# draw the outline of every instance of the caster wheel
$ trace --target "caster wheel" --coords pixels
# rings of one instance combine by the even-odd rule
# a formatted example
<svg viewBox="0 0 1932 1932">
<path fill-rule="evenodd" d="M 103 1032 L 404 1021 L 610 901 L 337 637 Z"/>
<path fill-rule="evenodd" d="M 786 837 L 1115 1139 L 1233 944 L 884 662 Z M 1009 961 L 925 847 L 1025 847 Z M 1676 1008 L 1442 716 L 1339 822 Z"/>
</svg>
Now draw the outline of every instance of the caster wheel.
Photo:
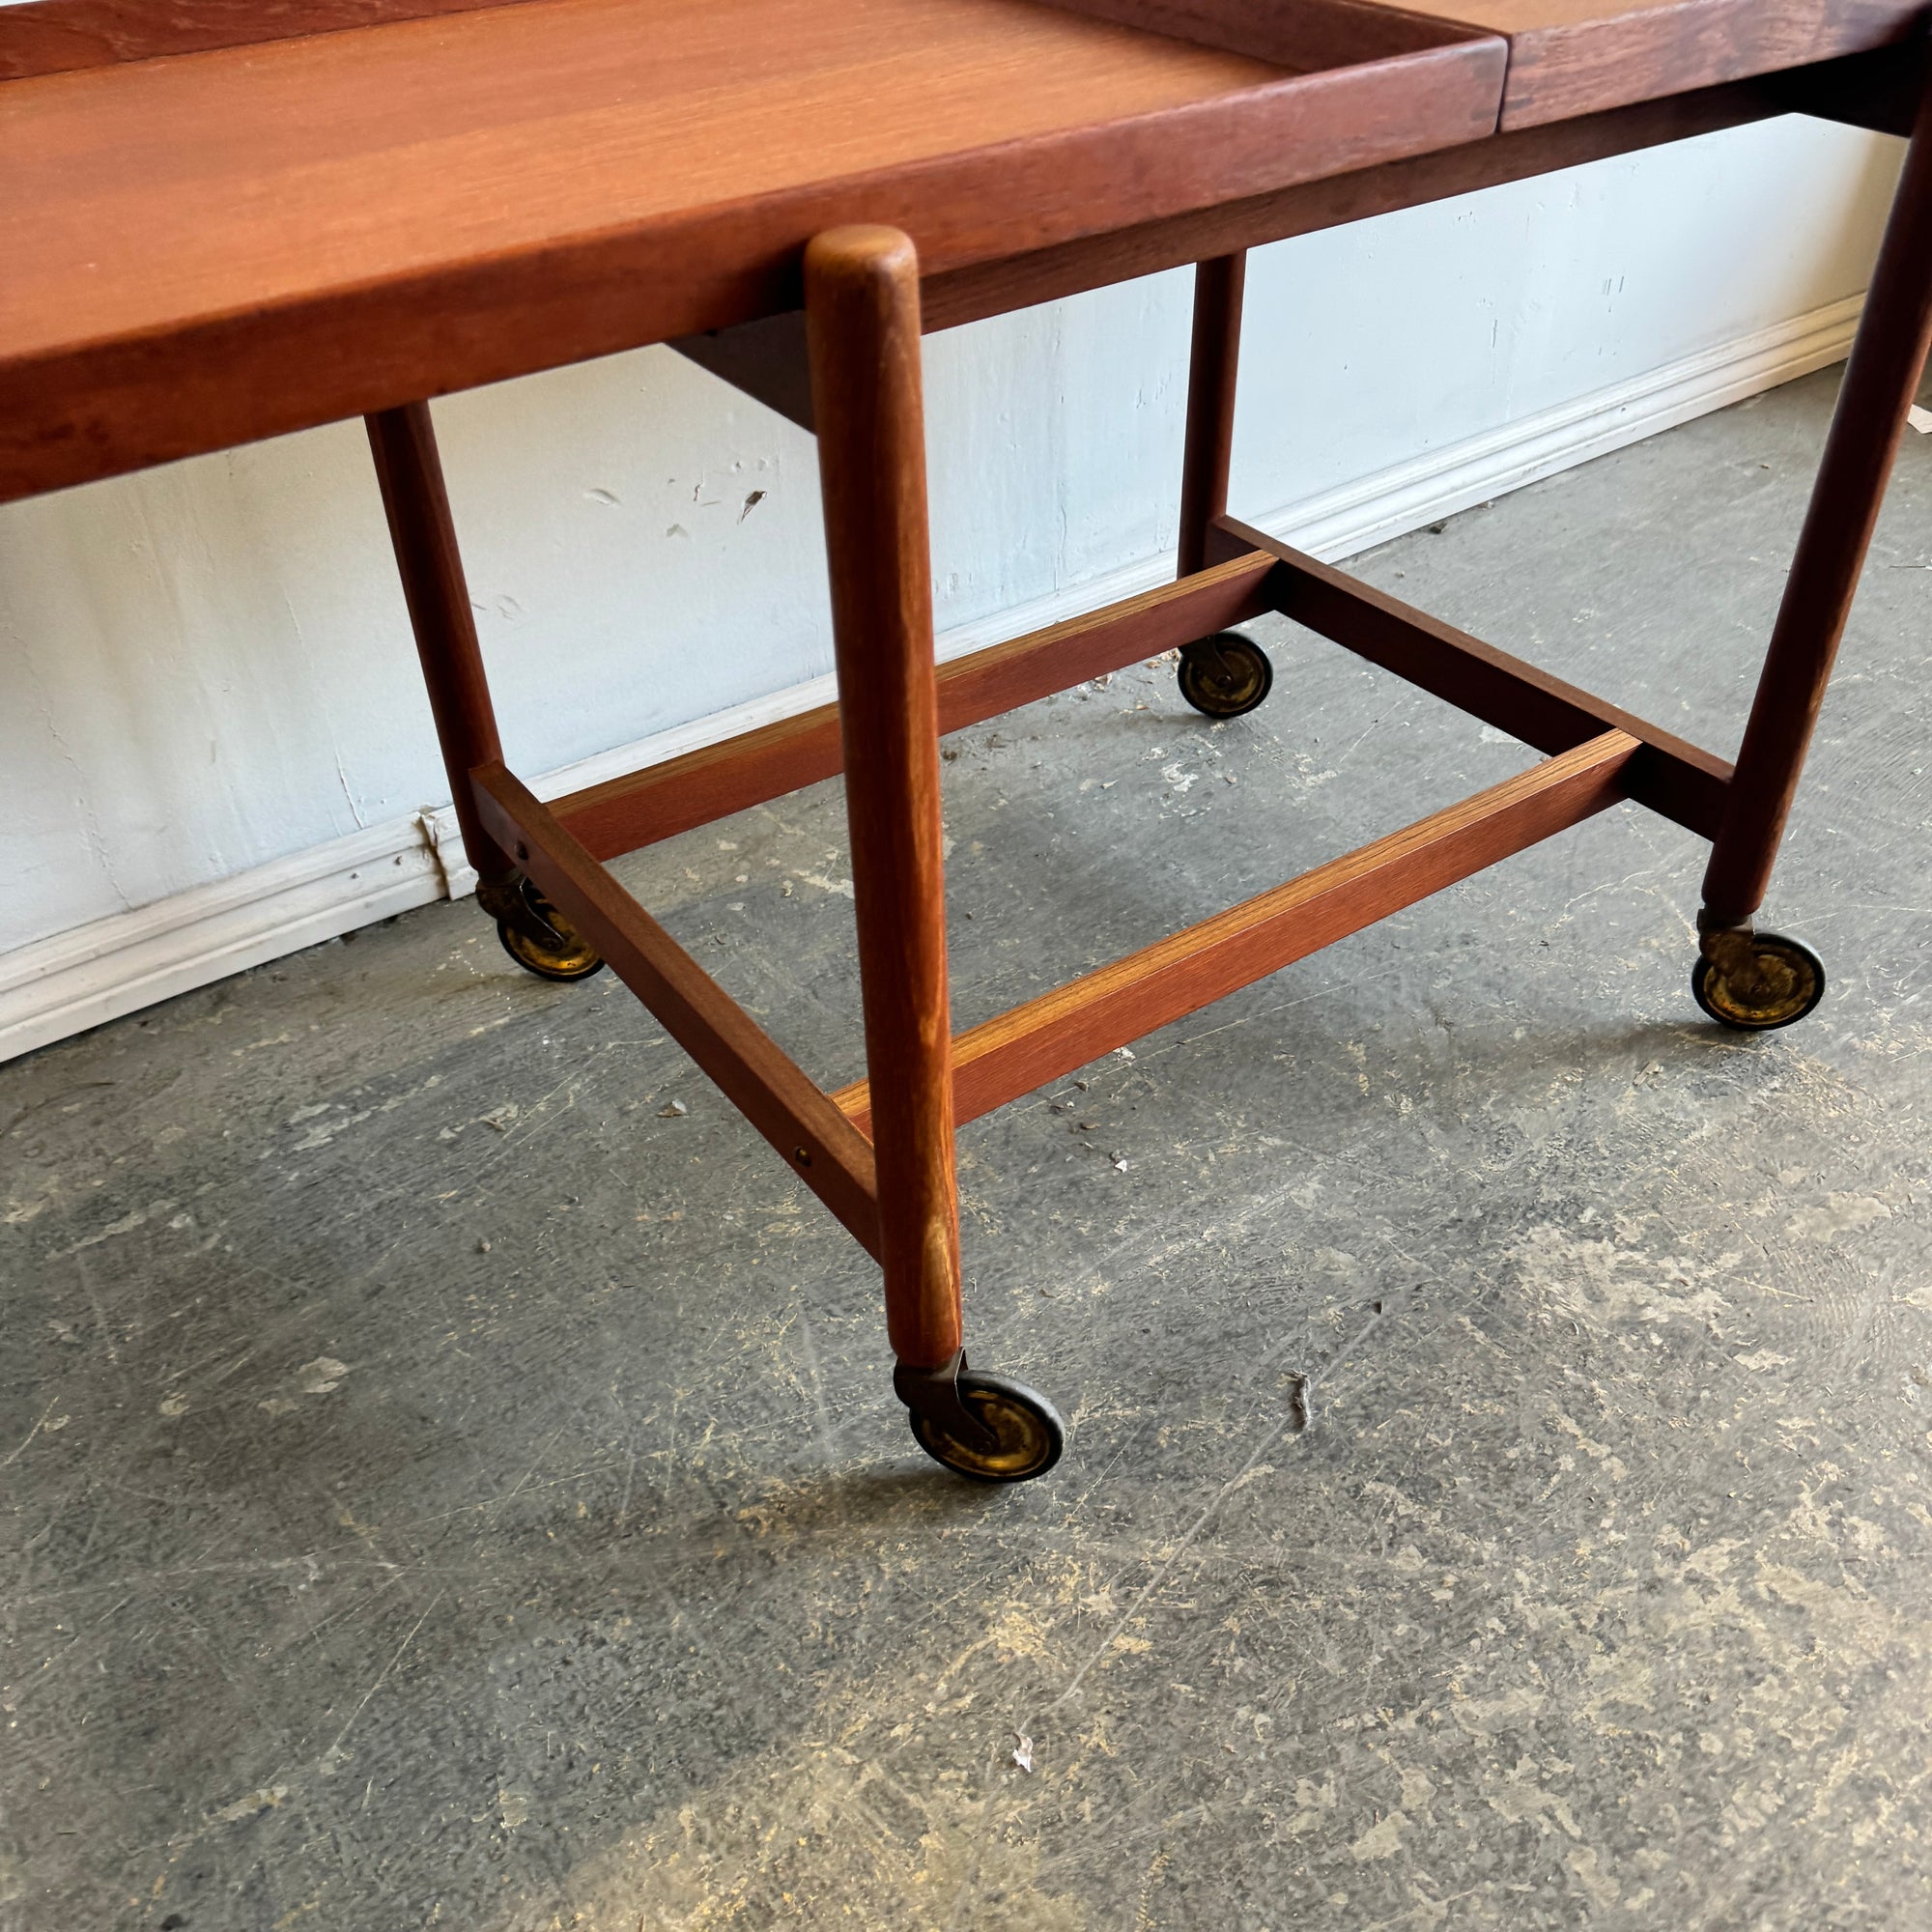
<svg viewBox="0 0 1932 1932">
<path fill-rule="evenodd" d="M 1770 1031 L 1788 1026 L 1805 1017 L 1817 1007 L 1825 992 L 1825 973 L 1820 957 L 1801 942 L 1773 932 L 1759 932 L 1751 937 L 1750 974 L 1726 973 L 1708 955 L 1700 955 L 1691 974 L 1691 991 L 1698 1006 L 1711 1019 L 1738 1031 Z"/>
<path fill-rule="evenodd" d="M 552 936 L 540 940 L 520 922 L 499 918 L 497 928 L 503 948 L 518 964 L 535 976 L 556 981 L 573 981 L 588 978 L 603 970 L 605 961 L 526 877 L 518 882 L 516 890 L 530 922 Z"/>
<path fill-rule="evenodd" d="M 1273 670 L 1264 651 L 1240 633 L 1224 631 L 1182 647 L 1178 676 L 1179 694 L 1196 710 L 1211 718 L 1224 720 L 1239 717 L 1259 707 L 1269 696 Z"/>
<path fill-rule="evenodd" d="M 1065 1441 L 1063 1422 L 1051 1404 L 1041 1395 L 1020 1383 L 999 1376 L 962 1370 L 955 1382 L 961 1401 L 996 1439 L 989 1448 L 956 1441 L 929 1417 L 915 1409 L 909 1415 L 913 1435 L 926 1454 L 945 1466 L 969 1479 L 993 1484 L 1013 1484 L 1043 1476 L 1059 1461 Z"/>
</svg>

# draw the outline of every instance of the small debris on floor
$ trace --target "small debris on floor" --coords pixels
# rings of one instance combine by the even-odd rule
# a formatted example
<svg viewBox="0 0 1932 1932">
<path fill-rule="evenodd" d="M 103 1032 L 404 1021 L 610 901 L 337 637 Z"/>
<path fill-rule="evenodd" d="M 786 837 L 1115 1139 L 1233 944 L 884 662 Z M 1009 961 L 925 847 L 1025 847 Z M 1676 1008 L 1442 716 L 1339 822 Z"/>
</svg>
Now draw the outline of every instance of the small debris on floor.
<svg viewBox="0 0 1932 1932">
<path fill-rule="evenodd" d="M 1032 1741 L 1026 1734 L 1015 1732 L 1016 1744 L 1011 1755 L 1013 1763 L 1024 1773 L 1032 1774 L 1035 1769 Z"/>
<path fill-rule="evenodd" d="M 674 1118 L 688 1115 L 689 1109 L 681 1100 L 673 1099 L 665 1107 L 659 1110 L 658 1118 Z"/>
</svg>

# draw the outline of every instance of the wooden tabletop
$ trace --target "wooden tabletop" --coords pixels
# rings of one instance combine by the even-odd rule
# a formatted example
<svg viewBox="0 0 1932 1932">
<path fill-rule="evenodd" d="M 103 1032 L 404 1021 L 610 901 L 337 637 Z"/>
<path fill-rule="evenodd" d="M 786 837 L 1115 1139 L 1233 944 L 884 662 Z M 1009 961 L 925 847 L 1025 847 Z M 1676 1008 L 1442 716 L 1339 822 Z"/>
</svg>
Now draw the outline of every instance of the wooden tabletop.
<svg viewBox="0 0 1932 1932">
<path fill-rule="evenodd" d="M 863 219 L 904 227 L 929 273 L 1003 260 L 1484 138 L 1492 132 L 1878 45 L 1911 32 L 1924 0 L 531 0 L 475 9 L 472 0 L 41 0 L 1 16 L 0 98 L 0 500 L 795 307 L 802 245 L 821 228 Z M 287 29 L 327 29 L 259 42 L 269 16 Z"/>
<path fill-rule="evenodd" d="M 1776 71 L 1898 42 L 1923 30 L 1928 14 L 1926 0 L 1402 0 L 1408 12 L 1506 37 L 1512 50 L 1501 125 L 1505 129 L 1540 125 L 1692 89 Z"/>
<path fill-rule="evenodd" d="M 1245 0 L 1226 0 L 1236 41 L 1273 57 L 1156 35 L 1038 0 L 526 0 L 524 4 L 0 82 L 0 498 L 796 306 L 798 256 L 810 234 L 844 221 L 886 220 L 912 232 L 928 270 L 980 261 L 1486 134 L 1493 128 L 1505 50 L 1485 37 L 1337 0 L 1293 0 L 1283 25 L 1258 37 L 1239 32 Z"/>
</svg>

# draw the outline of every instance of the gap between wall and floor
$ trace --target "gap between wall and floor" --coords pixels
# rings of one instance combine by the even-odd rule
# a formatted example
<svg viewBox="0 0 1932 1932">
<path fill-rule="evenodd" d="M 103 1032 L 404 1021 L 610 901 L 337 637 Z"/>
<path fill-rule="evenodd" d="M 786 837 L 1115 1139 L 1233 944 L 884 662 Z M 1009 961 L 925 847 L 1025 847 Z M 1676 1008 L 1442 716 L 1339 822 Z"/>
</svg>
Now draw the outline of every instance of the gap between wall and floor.
<svg viewBox="0 0 1932 1932">
<path fill-rule="evenodd" d="M 388 822 L 0 955 L 0 1061 L 8 1060 L 166 999 L 420 905 L 473 890 L 452 811 L 445 806 Z M 1439 449 L 1325 495 L 1257 516 L 1237 503 L 1236 514 L 1324 560 L 1332 562 L 1844 359 L 1863 298 L 1854 297 L 1682 358 L 1614 386 Z M 822 676 L 551 772 L 532 787 L 548 799 L 660 762 L 828 702 L 835 696 L 832 678 Z M 957 657 L 1151 587 L 1172 574 L 1172 554 L 1162 553 L 943 634 L 940 658 Z"/>
</svg>

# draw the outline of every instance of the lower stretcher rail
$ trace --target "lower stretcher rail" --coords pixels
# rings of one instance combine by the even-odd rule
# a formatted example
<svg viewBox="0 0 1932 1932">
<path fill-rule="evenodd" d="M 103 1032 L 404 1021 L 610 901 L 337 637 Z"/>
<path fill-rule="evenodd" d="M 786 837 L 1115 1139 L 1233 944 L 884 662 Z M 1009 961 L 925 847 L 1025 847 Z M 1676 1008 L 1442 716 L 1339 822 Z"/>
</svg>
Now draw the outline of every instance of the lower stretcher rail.
<svg viewBox="0 0 1932 1932">
<path fill-rule="evenodd" d="M 1631 735 L 1613 730 L 1468 799 L 959 1035 L 953 1046 L 954 1120 L 962 1124 L 1378 921 L 1611 806 L 1628 796 L 1623 778 L 1643 748 Z M 833 1094 L 834 1103 L 864 1129 L 870 1122 L 869 1086 L 861 1081 Z"/>
<path fill-rule="evenodd" d="M 1464 801 L 1324 865 L 968 1031 L 953 1041 L 953 1121 L 961 1125 L 1629 798 L 1629 777 L 1647 748 L 1629 732 L 1609 729 Z M 476 808 L 493 835 L 688 1052 L 869 1252 L 876 1245 L 878 1208 L 869 1082 L 856 1082 L 827 1096 L 634 898 L 558 817 L 498 762 L 471 774 Z"/>
<path fill-rule="evenodd" d="M 515 776 L 498 764 L 472 773 L 472 792 L 484 823 L 577 928 L 592 940 L 619 977 L 754 1126 L 772 1143 L 867 1251 L 876 1256 L 879 1239 L 878 1189 L 872 1147 L 810 1079 L 574 838 Z"/>
<path fill-rule="evenodd" d="M 1216 568 L 941 666 L 937 672 L 940 731 L 953 732 L 1259 615 L 1271 608 L 1266 586 L 1277 559 L 1247 545 L 1241 554 Z M 836 775 L 843 768 L 838 707 L 836 702 L 560 799 L 553 808 L 558 819 L 594 857 L 611 858 Z"/>
<path fill-rule="evenodd" d="M 1644 748 L 1628 769 L 1626 789 L 1635 801 L 1705 838 L 1714 838 L 1722 820 L 1732 767 L 1713 753 L 1298 551 L 1224 513 L 1215 520 L 1208 543 L 1243 554 L 1262 551 L 1283 566 L 1264 582 L 1270 609 L 1548 754 L 1568 750 L 1605 730 L 1628 731 Z"/>
</svg>

